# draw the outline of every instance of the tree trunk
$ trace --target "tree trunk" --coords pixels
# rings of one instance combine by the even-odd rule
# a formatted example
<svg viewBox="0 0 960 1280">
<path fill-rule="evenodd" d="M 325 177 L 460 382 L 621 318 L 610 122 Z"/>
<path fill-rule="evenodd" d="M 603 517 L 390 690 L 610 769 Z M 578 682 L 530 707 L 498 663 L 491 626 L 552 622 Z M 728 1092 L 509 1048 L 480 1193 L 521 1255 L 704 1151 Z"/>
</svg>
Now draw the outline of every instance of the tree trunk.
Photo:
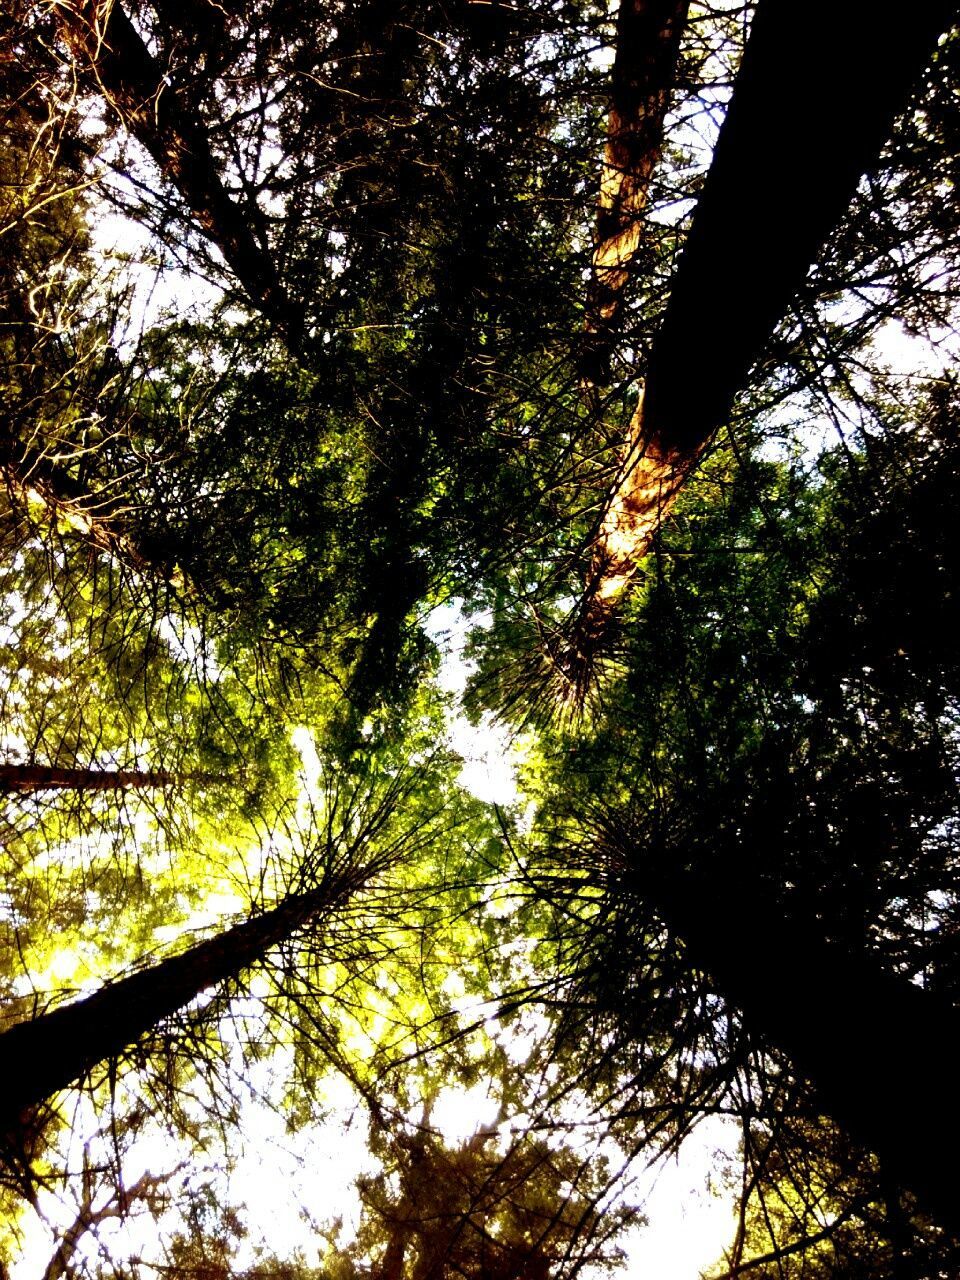
<svg viewBox="0 0 960 1280">
<path fill-rule="evenodd" d="M 630 426 L 623 464 L 599 531 L 570 659 L 594 652 L 614 609 L 676 497 L 727 414 L 777 322 L 784 315 L 825 239 L 843 216 L 861 175 L 874 161 L 956 9 L 944 0 L 920 0 L 894 22 L 879 21 L 874 7 L 863 0 L 810 4 L 808 0 L 760 0 L 728 111 L 650 359 L 645 390 Z"/>
<path fill-rule="evenodd" d="M 360 874 L 348 871 L 312 892 L 291 897 L 270 911 L 250 919 L 171 958 L 111 983 L 92 995 L 15 1025 L 0 1034 L 0 1132 L 15 1130 L 24 1111 L 79 1080 L 98 1063 L 117 1054 L 210 987 L 241 972 L 320 913 L 340 906 L 361 883 Z"/>
<path fill-rule="evenodd" d="M 225 188 L 202 119 L 182 107 L 159 65 L 116 0 L 70 0 L 56 7 L 63 34 L 87 76 L 115 111 L 123 124 L 147 150 L 163 174 L 183 198 L 209 239 L 214 243 L 255 305 L 280 331 L 294 349 L 299 343 L 299 326 L 266 247 L 251 233 L 252 213 L 239 207 Z"/>
<path fill-rule="evenodd" d="M 688 0 L 621 0 L 618 12 L 607 138 L 601 172 L 592 278 L 588 292 L 586 325 L 587 335 L 582 366 L 585 380 L 597 386 L 609 382 L 612 347 L 621 322 L 625 290 L 641 240 L 641 218 L 646 206 L 650 181 L 662 151 L 664 122 L 674 84 L 679 46 L 687 15 Z"/>
<path fill-rule="evenodd" d="M 62 1280 L 62 1276 L 74 1276 L 73 1263 L 84 1236 L 107 1220 L 124 1218 L 135 1201 L 145 1201 L 156 1217 L 162 1210 L 162 1188 L 171 1175 L 154 1175 L 146 1171 L 131 1187 L 117 1189 L 100 1208 L 94 1208 L 92 1192 L 86 1190 L 74 1222 L 66 1229 L 56 1250 L 45 1269 L 41 1280 Z"/>
<path fill-rule="evenodd" d="M 667 873 L 656 891 L 659 908 L 689 947 L 692 959 L 743 1012 L 751 1025 L 787 1054 L 815 1088 L 825 1112 L 855 1140 L 878 1155 L 888 1173 L 913 1193 L 940 1225 L 960 1239 L 960 1195 L 957 1191 L 956 1153 L 960 1148 L 960 1102 L 956 1087 L 956 1047 L 960 1042 L 959 1011 L 900 977 L 883 971 L 873 957 L 825 940 L 811 924 L 785 916 L 781 905 L 762 902 L 731 866 L 724 866 L 722 876 L 676 877 Z"/>
<path fill-rule="evenodd" d="M 0 764 L 0 793 L 13 793 L 28 794 L 45 790 L 69 790 L 86 792 L 127 789 L 158 789 L 173 785 L 180 780 L 180 775 L 162 771 L 116 770 L 81 768 L 64 768 L 53 766 L 18 764 Z"/>
</svg>

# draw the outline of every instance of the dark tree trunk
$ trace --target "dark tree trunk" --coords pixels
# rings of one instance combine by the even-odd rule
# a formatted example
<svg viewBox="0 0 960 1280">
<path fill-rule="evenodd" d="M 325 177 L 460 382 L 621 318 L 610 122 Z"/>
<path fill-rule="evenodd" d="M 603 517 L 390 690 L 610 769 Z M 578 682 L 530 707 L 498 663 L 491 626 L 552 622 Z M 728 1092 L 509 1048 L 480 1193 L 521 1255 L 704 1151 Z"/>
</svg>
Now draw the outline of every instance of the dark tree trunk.
<svg viewBox="0 0 960 1280">
<path fill-rule="evenodd" d="M 688 9 L 688 0 L 621 0 L 617 19 L 615 58 L 613 63 L 607 139 L 601 173 L 592 279 L 588 292 L 583 375 L 588 382 L 599 386 L 609 381 L 612 349 L 621 322 L 625 291 L 641 239 L 641 220 L 646 206 L 650 181 L 662 153 L 664 122 L 676 76 L 677 57 Z"/>
<path fill-rule="evenodd" d="M 254 304 L 281 332 L 294 347 L 299 344 L 299 327 L 266 246 L 254 236 L 255 210 L 240 208 L 224 186 L 202 119 L 182 107 L 159 66 L 117 0 L 105 6 L 94 0 L 76 0 L 56 7 L 63 33 L 91 84 L 104 95 L 124 125 L 149 152 L 162 173 L 182 197 L 210 240 L 215 244 Z"/>
<path fill-rule="evenodd" d="M 879 21 L 876 7 L 865 0 L 812 3 L 808 0 L 760 0 L 729 109 L 672 288 L 669 305 L 652 350 L 644 400 L 644 437 L 686 457 L 698 452 L 726 416 L 776 324 L 788 310 L 820 248 L 845 213 L 861 176 L 873 165 L 942 35 L 956 17 L 956 6 L 946 0 L 920 0 L 903 11 L 896 22 Z"/>
<path fill-rule="evenodd" d="M 28 794 L 45 790 L 100 791 L 130 789 L 157 789 L 174 785 L 180 776 L 162 771 L 114 770 L 79 768 L 64 768 L 53 766 L 17 764 L 0 764 L 0 793 L 15 793 Z"/>
<path fill-rule="evenodd" d="M 861 175 L 875 160 L 956 8 L 945 0 L 919 0 L 894 21 L 879 21 L 875 7 L 862 0 L 810 4 L 809 0 L 760 0 L 730 105 L 649 362 L 645 391 L 630 427 L 623 464 L 598 537 L 571 658 L 594 651 L 619 598 L 717 427 L 721 425 L 777 322 L 784 315 L 825 239 L 843 216 Z"/>
<path fill-rule="evenodd" d="M 884 971 L 872 956 L 824 939 L 811 923 L 786 917 L 782 905 L 760 900 L 729 866 L 722 877 L 665 877 L 656 892 L 661 911 L 688 945 L 693 960 L 743 1012 L 750 1025 L 785 1052 L 814 1087 L 825 1112 L 857 1142 L 878 1154 L 888 1175 L 913 1193 L 939 1224 L 960 1239 L 960 1195 L 957 1190 L 956 1153 L 960 1146 L 960 1102 L 956 1086 L 956 1047 L 960 1042 L 960 1016 L 955 1008 L 897 976 Z"/>
<path fill-rule="evenodd" d="M 120 979 L 85 998 L 43 1014 L 0 1033 L 0 1132 L 15 1130 L 24 1111 L 79 1080 L 98 1063 L 118 1054 L 209 987 L 235 976 L 321 913 L 332 909 L 344 901 L 360 880 L 346 875 L 309 893 L 291 897 L 270 911 L 246 921 L 171 958 Z"/>
</svg>

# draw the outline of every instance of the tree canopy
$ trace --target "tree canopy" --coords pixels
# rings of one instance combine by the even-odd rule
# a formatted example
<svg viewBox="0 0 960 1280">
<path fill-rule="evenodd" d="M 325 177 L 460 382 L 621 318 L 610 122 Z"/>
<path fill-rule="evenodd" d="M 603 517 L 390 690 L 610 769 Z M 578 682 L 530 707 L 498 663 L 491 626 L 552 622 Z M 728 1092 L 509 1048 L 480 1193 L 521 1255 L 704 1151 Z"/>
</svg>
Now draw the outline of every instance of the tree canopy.
<svg viewBox="0 0 960 1280">
<path fill-rule="evenodd" d="M 12 0 L 0 20 L 0 546 L 0 1274 L 15 1277 L 562 1280 L 623 1270 L 643 1232 L 646 1176 L 708 1118 L 722 1118 L 729 1149 L 714 1172 L 737 1210 L 708 1276 L 917 1278 L 954 1275 L 960 1256 L 955 1172 L 960 798 L 959 558 L 950 516 L 960 494 L 958 350 L 960 42 L 954 5 L 924 0 L 887 22 L 862 3 L 528 0 L 285 1 Z M 455 744 L 495 755 L 513 781 L 503 795 L 473 783 Z"/>
</svg>

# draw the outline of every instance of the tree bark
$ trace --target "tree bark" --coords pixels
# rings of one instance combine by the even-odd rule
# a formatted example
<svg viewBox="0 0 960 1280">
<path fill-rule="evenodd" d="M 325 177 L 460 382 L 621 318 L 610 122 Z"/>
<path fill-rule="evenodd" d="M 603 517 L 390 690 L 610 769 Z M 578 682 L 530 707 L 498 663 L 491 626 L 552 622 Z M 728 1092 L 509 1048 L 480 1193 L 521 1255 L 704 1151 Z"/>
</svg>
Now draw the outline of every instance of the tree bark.
<svg viewBox="0 0 960 1280">
<path fill-rule="evenodd" d="M 939 1224 L 960 1240 L 960 1194 L 957 1190 L 956 1153 L 960 1146 L 960 1102 L 956 1087 L 956 1047 L 960 1040 L 960 1015 L 956 1009 L 898 976 L 883 971 L 874 957 L 823 939 L 812 923 L 790 918 L 779 905 L 760 901 L 732 867 L 725 866 L 723 876 L 676 877 L 667 873 L 655 891 L 660 909 L 688 946 L 692 958 L 762 1034 L 786 1053 L 815 1088 L 825 1112 L 857 1142 L 876 1153 L 899 1185 L 912 1191 Z"/>
<path fill-rule="evenodd" d="M 588 290 L 585 346 L 582 369 L 585 380 L 596 386 L 609 382 L 612 348 L 621 322 L 625 291 L 641 239 L 641 219 L 647 203 L 650 182 L 662 151 L 664 122 L 676 76 L 677 57 L 689 5 L 687 0 L 621 0 L 618 13 L 606 144 L 601 171 L 592 278 Z"/>
<path fill-rule="evenodd" d="M 0 793 L 28 794 L 45 790 L 69 790 L 86 792 L 128 789 L 141 790 L 164 788 L 175 784 L 182 776 L 162 771 L 118 770 L 79 768 L 66 768 L 42 765 L 12 764 L 0 764 Z"/>
<path fill-rule="evenodd" d="M 208 988 L 236 975 L 318 915 L 339 905 L 361 884 L 361 873 L 347 871 L 311 892 L 290 897 L 270 911 L 250 919 L 171 958 L 111 983 L 92 995 L 15 1025 L 0 1034 L 0 1133 L 15 1130 L 24 1111 L 78 1081 L 98 1063 L 116 1055 Z"/>
<path fill-rule="evenodd" d="M 125 128 L 145 147 L 163 174 L 183 198 L 203 230 L 218 249 L 254 304 L 280 331 L 293 348 L 299 344 L 299 326 L 267 248 L 251 233 L 252 211 L 240 208 L 224 186 L 203 120 L 180 105 L 173 88 L 117 0 L 68 0 L 56 7 L 63 35 L 85 73 L 117 114 Z"/>
<path fill-rule="evenodd" d="M 810 4 L 809 0 L 760 0 L 727 114 L 649 362 L 645 390 L 630 425 L 622 465 L 599 530 L 571 656 L 594 651 L 621 596 L 683 486 L 727 414 L 777 322 L 784 315 L 825 239 L 843 216 L 862 174 L 874 162 L 943 32 L 955 17 L 955 6 L 943 0 L 920 0 L 894 22 L 879 21 L 874 7 L 865 0 Z"/>
<path fill-rule="evenodd" d="M 65 1230 L 61 1241 L 45 1269 L 41 1280 L 61 1280 L 65 1276 L 73 1275 L 73 1263 L 80 1244 L 85 1234 L 107 1220 L 124 1218 L 135 1201 L 142 1200 L 157 1214 L 161 1207 L 160 1191 L 171 1175 L 154 1175 L 146 1171 L 130 1188 L 116 1190 L 100 1208 L 94 1208 L 93 1195 L 86 1191 L 74 1222 Z M 151 1200 L 156 1201 L 156 1206 L 150 1204 Z"/>
</svg>

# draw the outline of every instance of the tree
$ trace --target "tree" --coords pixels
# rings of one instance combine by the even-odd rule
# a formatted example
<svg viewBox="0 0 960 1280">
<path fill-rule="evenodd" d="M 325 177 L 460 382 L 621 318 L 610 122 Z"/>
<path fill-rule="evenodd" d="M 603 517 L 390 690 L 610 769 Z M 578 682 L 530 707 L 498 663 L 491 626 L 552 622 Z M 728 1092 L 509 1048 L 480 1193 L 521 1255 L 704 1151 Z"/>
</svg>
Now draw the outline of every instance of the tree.
<svg viewBox="0 0 960 1280">
<path fill-rule="evenodd" d="M 640 245 L 643 217 L 651 179 L 661 157 L 664 123 L 676 74 L 677 55 L 689 7 L 688 3 L 648 4 L 643 1 L 619 5 L 606 146 L 601 173 L 592 281 L 585 322 L 589 337 L 584 360 L 592 383 L 609 382 L 609 361 L 624 308 L 624 293 Z"/>
<path fill-rule="evenodd" d="M 262 915 L 242 923 L 152 967 L 130 975 L 84 999 L 17 1024 L 1 1033 L 8 1058 L 4 1074 L 5 1130 L 13 1130 L 22 1111 L 83 1078 L 98 1063 L 115 1056 L 210 987 L 238 974 L 320 913 L 339 907 L 356 883 L 352 875 L 292 897 Z"/>
<path fill-rule="evenodd" d="M 606 1266 L 617 1261 L 607 1242 L 632 1216 L 622 1209 L 604 1224 L 591 1196 L 602 1196 L 602 1169 L 586 1166 L 571 1148 L 549 1144 L 528 1134 L 511 1138 L 504 1151 L 495 1128 L 480 1130 L 457 1146 L 446 1145 L 430 1127 L 428 1105 L 419 1131 L 377 1134 L 371 1148 L 383 1157 L 383 1173 L 364 1179 L 360 1189 L 366 1219 L 349 1254 L 334 1263 L 333 1272 L 338 1278 L 369 1276 L 379 1280 L 420 1280 L 449 1273 L 495 1278 L 522 1275 L 535 1279 L 557 1274 L 560 1267 Z M 399 1182 L 399 1196 L 390 1186 Z"/>
<path fill-rule="evenodd" d="M 178 101 L 177 94 L 119 3 L 102 6 L 94 3 L 58 6 L 57 15 L 65 39 L 75 53 L 86 81 L 100 90 L 125 127 L 134 134 L 179 192 L 205 232 L 217 246 L 251 299 L 295 346 L 298 340 L 296 325 L 268 252 L 250 228 L 257 220 L 254 204 L 239 207 L 224 186 L 202 122 Z"/>
<path fill-rule="evenodd" d="M 949 1085 L 930 1086 L 952 1057 L 941 1034 L 957 1015 L 935 972 L 940 939 L 949 951 L 955 890 L 954 781 L 947 724 L 952 662 L 929 638 L 943 634 L 956 565 L 936 521 L 928 518 L 956 480 L 951 411 L 936 402 L 918 411 L 911 435 L 876 447 L 869 484 L 876 508 L 864 511 L 859 477 L 827 456 L 820 490 L 805 493 L 784 465 L 760 464 L 737 479 L 728 510 L 713 510 L 707 527 L 690 524 L 695 553 L 662 564 L 635 619 L 621 685 L 609 690 L 602 728 L 559 750 L 558 789 L 545 801 L 546 839 L 565 841 L 544 893 L 584 931 L 569 938 L 564 969 L 577 983 L 569 999 L 591 1002 L 619 1027 L 613 1042 L 627 1061 L 641 1053 L 635 1022 L 677 1026 L 697 993 L 683 988 L 685 968 L 695 966 L 724 1001 L 692 1024 L 717 1019 L 710 1052 L 722 1065 L 711 1091 L 723 1093 L 746 1063 L 749 1042 L 722 1025 L 741 1016 L 750 1035 L 777 1049 L 812 1086 L 815 1101 L 851 1139 L 878 1155 L 885 1175 L 956 1235 L 948 1158 L 940 1138 L 952 1125 Z M 910 526 L 909 552 L 899 564 L 889 559 L 891 520 Z M 762 574 L 754 568 L 771 535 L 779 539 L 775 567 Z M 743 486 L 764 491 L 763 515 L 740 495 Z M 915 583 L 926 583 L 924 623 L 916 624 Z M 570 828 L 550 829 L 558 810 L 569 813 Z"/>
<path fill-rule="evenodd" d="M 76 1251 L 84 1236 L 108 1220 L 123 1218 L 129 1213 L 131 1206 L 142 1200 L 155 1215 L 161 1211 L 165 1201 L 164 1178 L 146 1172 L 130 1188 L 119 1188 L 99 1203 L 92 1187 L 88 1183 L 76 1217 L 43 1272 L 43 1280 L 57 1280 L 70 1273 Z"/>
<path fill-rule="evenodd" d="M 247 902 L 302 901 L 296 876 L 267 895 L 248 825 L 276 835 L 309 805 L 326 813 L 292 756 L 292 734 L 336 759 L 351 787 L 405 766 L 440 732 L 432 650 L 420 625 L 431 606 L 454 595 L 494 613 L 475 643 L 474 706 L 536 728 L 527 763 L 541 811 L 529 838 L 511 816 L 472 811 L 447 861 L 425 845 L 394 900 L 366 893 L 371 952 L 342 937 L 340 960 L 307 944 L 279 948 L 268 998 L 251 994 L 297 1082 L 281 1103 L 292 1126 L 310 1121 L 322 1061 L 334 1063 L 369 1102 L 431 1058 L 440 1073 L 467 1062 L 470 1036 L 443 972 L 458 956 L 476 993 L 559 1018 L 548 1064 L 559 1099 L 581 1086 L 625 1133 L 625 1108 L 645 1118 L 626 1145 L 671 1145 L 711 1106 L 739 1111 L 755 1141 L 789 1130 L 798 1182 L 832 1191 L 842 1221 L 895 1230 L 902 1209 L 917 1266 L 936 1266 L 925 1211 L 956 1231 L 955 1207 L 936 1136 L 956 1129 L 942 1028 L 953 1026 L 955 656 L 920 632 L 953 633 L 953 560 L 927 511 L 954 501 L 954 416 L 948 379 L 916 397 L 876 365 L 867 343 L 893 313 L 915 325 L 952 325 L 960 240 L 951 201 L 959 44 L 951 6 L 922 4 L 899 27 L 879 27 L 851 4 L 824 21 L 798 7 L 759 5 L 740 61 L 747 13 L 623 3 L 614 29 L 605 9 L 370 1 L 340 12 L 257 0 L 225 15 L 214 6 L 23 7 L 6 117 L 16 126 L 2 158 L 14 195 L 3 222 L 27 272 L 7 264 L 3 281 L 5 386 L 11 410 L 0 458 L 10 487 L 4 593 L 8 765 L 78 774 L 218 775 L 211 787 L 26 792 L 9 799 L 5 977 L 17 1005 L 50 988 L 41 939 L 59 919 L 70 939 L 119 911 L 117 970 L 143 960 L 155 930 L 188 928 L 206 850 Z M 186 314 L 135 301 L 136 263 L 106 283 L 90 222 L 119 210 L 140 228 L 164 289 L 213 282 L 207 301 Z M 125 992 L 155 992 L 171 959 L 4 1033 L 40 1037 L 68 1017 L 87 1030 Z M 505 843 L 530 902 L 509 928 L 480 913 Z M 182 1077 L 231 1061 L 231 1035 L 255 1077 L 253 1039 L 226 1030 L 196 1035 Z M 803 1177 L 804 1133 L 843 1130 L 853 1156 L 835 1178 L 829 1163 Z M 328 963 L 346 969 L 362 1035 L 325 1020 Z M 268 912 L 224 935 L 225 966 L 260 953 Z M 105 846 L 135 848 L 140 881 L 100 878 Z M 450 782 L 409 795 L 410 818 L 429 828 L 433 802 L 454 803 Z M 418 994 L 390 1002 L 360 976 L 391 955 L 388 982 Z M 419 1224 L 397 1232 L 394 1253 L 451 1241 Z M 140 843 L 192 850 L 181 868 L 140 857 Z M 797 416 L 841 429 L 841 445 L 811 445 Z M 767 1188 L 790 1205 L 788 1161 L 770 1157 Z M 172 1010 L 153 998 L 127 1039 Z M 224 1028 L 242 1026 L 242 1002 L 222 999 Z M 181 1135 L 202 1123 L 171 1102 Z M 696 199 L 688 231 L 677 205 Z"/>
<path fill-rule="evenodd" d="M 152 789 L 170 785 L 176 780 L 173 775 L 160 771 L 108 770 L 96 769 L 66 769 L 50 766 L 0 764 L 0 791 L 7 792 L 28 793 L 37 791 L 67 789 L 81 791 L 139 788 Z"/>
<path fill-rule="evenodd" d="M 805 6 L 768 8 L 760 4 L 711 164 L 670 293 L 670 300 L 650 353 L 644 389 L 630 425 L 621 473 L 605 508 L 574 644 L 588 653 L 605 626 L 612 602 L 620 596 L 685 481 L 731 409 L 733 400 L 800 286 L 818 250 L 847 207 L 862 173 L 873 163 L 952 16 L 952 6 L 932 4 L 916 12 L 905 30 L 880 32 L 850 5 L 836 16 L 829 43 Z M 811 96 L 805 90 L 812 71 L 830 91 Z M 696 377 L 691 377 L 691 351 L 696 351 Z M 739 302 L 731 315 L 727 300 L 735 296 Z"/>
</svg>

